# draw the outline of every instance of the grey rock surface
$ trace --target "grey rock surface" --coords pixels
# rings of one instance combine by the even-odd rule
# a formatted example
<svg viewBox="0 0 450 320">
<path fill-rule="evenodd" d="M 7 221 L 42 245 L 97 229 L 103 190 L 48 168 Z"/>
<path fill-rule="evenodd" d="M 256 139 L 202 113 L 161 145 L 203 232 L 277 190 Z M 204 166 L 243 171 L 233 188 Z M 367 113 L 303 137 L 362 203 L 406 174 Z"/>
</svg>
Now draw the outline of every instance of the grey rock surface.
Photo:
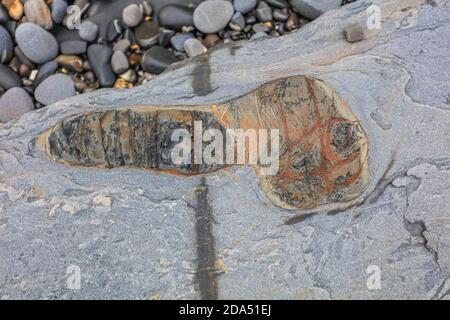
<svg viewBox="0 0 450 320">
<path fill-rule="evenodd" d="M 211 224 L 217 272 L 209 281 L 218 288 L 217 298 L 304 299 L 448 299 L 450 287 L 450 222 L 448 199 L 450 192 L 450 115 L 449 96 L 450 4 L 446 1 L 404 0 L 362 0 L 322 16 L 295 33 L 278 38 L 264 39 L 220 47 L 194 59 L 174 65 L 144 86 L 124 91 L 104 90 L 71 98 L 24 115 L 0 127 L 0 295 L 4 299 L 148 298 L 179 299 L 204 297 L 197 283 L 200 268 L 197 249 L 207 240 L 196 232 L 203 211 L 213 216 L 215 223 Z M 370 186 L 355 205 L 334 212 L 321 208 L 305 216 L 303 210 L 287 211 L 274 206 L 260 190 L 253 168 L 235 167 L 202 177 L 183 177 L 126 168 L 111 169 L 69 167 L 46 160 L 34 146 L 37 137 L 59 121 L 83 112 L 138 105 L 205 105 L 225 102 L 248 93 L 267 81 L 294 75 L 305 75 L 326 81 L 351 106 L 369 138 L 369 162 L 372 178 Z M 368 32 L 365 40 L 351 44 L 344 40 L 342 32 L 348 25 L 367 20 L 366 8 L 373 3 L 380 5 L 383 23 L 382 30 Z M 81 287 L 76 291 L 69 285 L 74 267 L 81 274 Z M 367 286 L 379 270 L 381 288 Z"/>
</svg>

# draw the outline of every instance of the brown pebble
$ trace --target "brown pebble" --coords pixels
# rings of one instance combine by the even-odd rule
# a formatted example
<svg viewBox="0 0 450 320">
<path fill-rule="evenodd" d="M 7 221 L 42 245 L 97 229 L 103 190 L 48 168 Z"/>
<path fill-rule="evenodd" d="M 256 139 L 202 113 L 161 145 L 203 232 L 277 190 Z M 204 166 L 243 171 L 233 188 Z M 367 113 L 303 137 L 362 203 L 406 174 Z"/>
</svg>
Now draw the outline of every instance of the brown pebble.
<svg viewBox="0 0 450 320">
<path fill-rule="evenodd" d="M 286 22 L 286 29 L 290 31 L 298 29 L 301 26 L 300 21 L 298 17 L 295 13 L 291 13 L 293 14 L 290 14 L 287 21 Z"/>
<path fill-rule="evenodd" d="M 130 46 L 130 49 L 133 51 L 139 50 L 140 48 L 141 47 L 137 44 L 134 44 Z"/>
<path fill-rule="evenodd" d="M 125 80 L 121 78 L 118 78 L 115 83 L 114 86 L 114 88 L 121 89 L 132 88 L 133 86 L 132 84 Z"/>
<path fill-rule="evenodd" d="M 53 24 L 52 18 L 49 7 L 47 5 L 44 0 L 29 0 L 25 3 L 24 8 L 25 16 L 29 22 L 39 25 L 44 28 L 48 30 L 52 28 Z"/>
<path fill-rule="evenodd" d="M 22 77 L 26 77 L 28 78 L 31 73 L 31 68 L 25 64 L 21 64 L 19 68 L 19 75 Z"/>
<path fill-rule="evenodd" d="M 88 60 L 85 60 L 83 63 L 83 69 L 87 71 L 88 71 L 92 70 L 91 66 Z"/>
<path fill-rule="evenodd" d="M 347 27 L 344 32 L 346 40 L 351 43 L 361 41 L 364 39 L 364 32 L 362 27 L 360 24 L 356 23 Z"/>
<path fill-rule="evenodd" d="M 97 80 L 96 79 L 94 72 L 90 71 L 87 71 L 84 75 L 85 78 L 87 82 L 92 83 L 93 83 Z"/>
<path fill-rule="evenodd" d="M 129 62 L 131 66 L 134 66 L 139 64 L 142 58 L 142 55 L 136 53 L 132 53 L 128 58 Z"/>
<path fill-rule="evenodd" d="M 14 20 L 19 21 L 23 17 L 24 11 L 24 7 L 21 1 L 19 0 L 2 0 L 1 2 L 5 7 L 8 11 L 9 16 Z"/>
<path fill-rule="evenodd" d="M 215 46 L 221 41 L 220 37 L 216 34 L 208 34 L 203 40 L 202 42 L 205 47 L 209 49 Z"/>
<path fill-rule="evenodd" d="M 87 84 L 83 81 L 75 77 L 72 77 L 73 81 L 74 79 L 75 87 L 76 91 L 81 92 L 82 92 L 87 88 Z"/>
<path fill-rule="evenodd" d="M 60 55 L 54 60 L 62 67 L 68 69 L 75 72 L 82 72 L 83 70 L 83 61 L 80 57 L 73 55 Z"/>
<path fill-rule="evenodd" d="M 17 73 L 19 72 L 19 69 L 21 65 L 21 62 L 19 58 L 15 57 L 13 57 L 9 63 L 9 67 Z"/>
</svg>

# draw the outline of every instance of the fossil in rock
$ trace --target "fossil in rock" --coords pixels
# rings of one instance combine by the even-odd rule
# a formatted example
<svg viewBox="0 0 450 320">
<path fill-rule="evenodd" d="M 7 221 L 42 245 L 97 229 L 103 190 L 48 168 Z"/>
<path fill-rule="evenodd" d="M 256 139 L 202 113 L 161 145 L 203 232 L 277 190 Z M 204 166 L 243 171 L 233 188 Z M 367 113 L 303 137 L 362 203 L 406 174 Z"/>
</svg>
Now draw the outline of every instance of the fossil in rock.
<svg viewBox="0 0 450 320">
<path fill-rule="evenodd" d="M 174 164 L 171 157 L 172 151 L 179 141 L 173 141 L 172 136 L 175 129 L 182 129 L 194 136 L 195 128 L 201 122 L 203 130 L 215 129 L 223 134 L 221 138 L 229 137 L 228 130 L 248 130 L 277 129 L 279 133 L 278 171 L 273 175 L 264 175 L 260 172 L 265 167 L 259 162 L 252 163 L 260 177 L 261 188 L 276 205 L 286 208 L 300 208 L 309 209 L 328 204 L 344 203 L 356 199 L 368 185 L 370 178 L 368 167 L 368 140 L 363 129 L 351 110 L 330 87 L 318 80 L 299 76 L 273 81 L 242 97 L 225 104 L 205 106 L 177 106 L 171 107 L 141 106 L 80 114 L 63 121 L 47 131 L 44 135 L 47 156 L 52 160 L 78 166 L 101 166 L 107 168 L 125 166 L 156 170 L 169 173 L 188 175 L 206 174 L 227 167 L 229 162 L 223 162 L 206 164 L 195 160 L 193 154 L 188 162 L 181 165 Z M 233 150 L 232 158 L 239 157 L 235 144 L 228 150 L 229 141 L 221 141 L 217 145 L 226 156 Z M 244 145 L 249 146 L 252 137 L 243 135 Z M 200 152 L 204 152 L 209 144 L 203 141 Z M 249 147 L 244 157 L 250 159 Z"/>
</svg>

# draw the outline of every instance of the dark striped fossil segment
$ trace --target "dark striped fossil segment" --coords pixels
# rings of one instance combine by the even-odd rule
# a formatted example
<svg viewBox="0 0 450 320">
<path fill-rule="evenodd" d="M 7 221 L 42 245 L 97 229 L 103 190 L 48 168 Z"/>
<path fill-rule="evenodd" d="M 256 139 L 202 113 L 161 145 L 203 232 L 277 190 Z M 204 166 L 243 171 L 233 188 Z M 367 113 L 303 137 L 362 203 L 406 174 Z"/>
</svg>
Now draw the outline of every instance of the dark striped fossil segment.
<svg viewBox="0 0 450 320">
<path fill-rule="evenodd" d="M 172 133 L 177 129 L 184 129 L 194 136 L 196 122 L 202 121 L 203 130 L 217 129 L 224 134 L 222 144 L 226 153 L 226 129 L 278 129 L 280 142 L 278 174 L 267 176 L 261 175 L 260 183 L 267 196 L 277 205 L 289 208 L 313 208 L 323 205 L 348 202 L 356 198 L 367 186 L 370 180 L 367 162 L 368 154 L 368 140 L 361 126 L 349 107 L 341 100 L 333 90 L 320 81 L 303 77 L 292 77 L 271 82 L 251 93 L 227 104 L 195 107 L 164 107 L 142 106 L 81 114 L 59 123 L 47 133 L 47 153 L 54 160 L 73 165 L 114 167 L 127 166 L 187 175 L 205 174 L 227 167 L 223 164 L 200 164 L 193 159 L 190 163 L 177 165 L 172 162 L 171 153 L 178 141 L 172 141 Z M 254 166 L 260 174 L 261 163 Z M 203 143 L 203 150 L 208 147 L 208 143 Z"/>
</svg>

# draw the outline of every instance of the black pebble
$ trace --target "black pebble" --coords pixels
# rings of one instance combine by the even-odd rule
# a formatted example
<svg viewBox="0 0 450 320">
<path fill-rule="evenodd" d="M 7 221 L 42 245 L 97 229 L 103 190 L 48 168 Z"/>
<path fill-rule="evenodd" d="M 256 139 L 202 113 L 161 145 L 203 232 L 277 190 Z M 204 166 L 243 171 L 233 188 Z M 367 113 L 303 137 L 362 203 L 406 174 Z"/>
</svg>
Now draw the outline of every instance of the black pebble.
<svg viewBox="0 0 450 320">
<path fill-rule="evenodd" d="M 172 52 L 158 45 L 152 47 L 148 50 L 145 53 L 142 64 L 142 68 L 147 72 L 155 74 L 159 74 L 165 70 L 169 66 L 173 63 L 178 61 L 176 57 L 174 56 Z"/>
<path fill-rule="evenodd" d="M 112 50 L 109 46 L 97 44 L 89 46 L 87 53 L 88 59 L 91 66 L 102 87 L 111 87 L 115 84 L 116 76 L 111 67 L 110 63 L 112 52 Z"/>
</svg>

